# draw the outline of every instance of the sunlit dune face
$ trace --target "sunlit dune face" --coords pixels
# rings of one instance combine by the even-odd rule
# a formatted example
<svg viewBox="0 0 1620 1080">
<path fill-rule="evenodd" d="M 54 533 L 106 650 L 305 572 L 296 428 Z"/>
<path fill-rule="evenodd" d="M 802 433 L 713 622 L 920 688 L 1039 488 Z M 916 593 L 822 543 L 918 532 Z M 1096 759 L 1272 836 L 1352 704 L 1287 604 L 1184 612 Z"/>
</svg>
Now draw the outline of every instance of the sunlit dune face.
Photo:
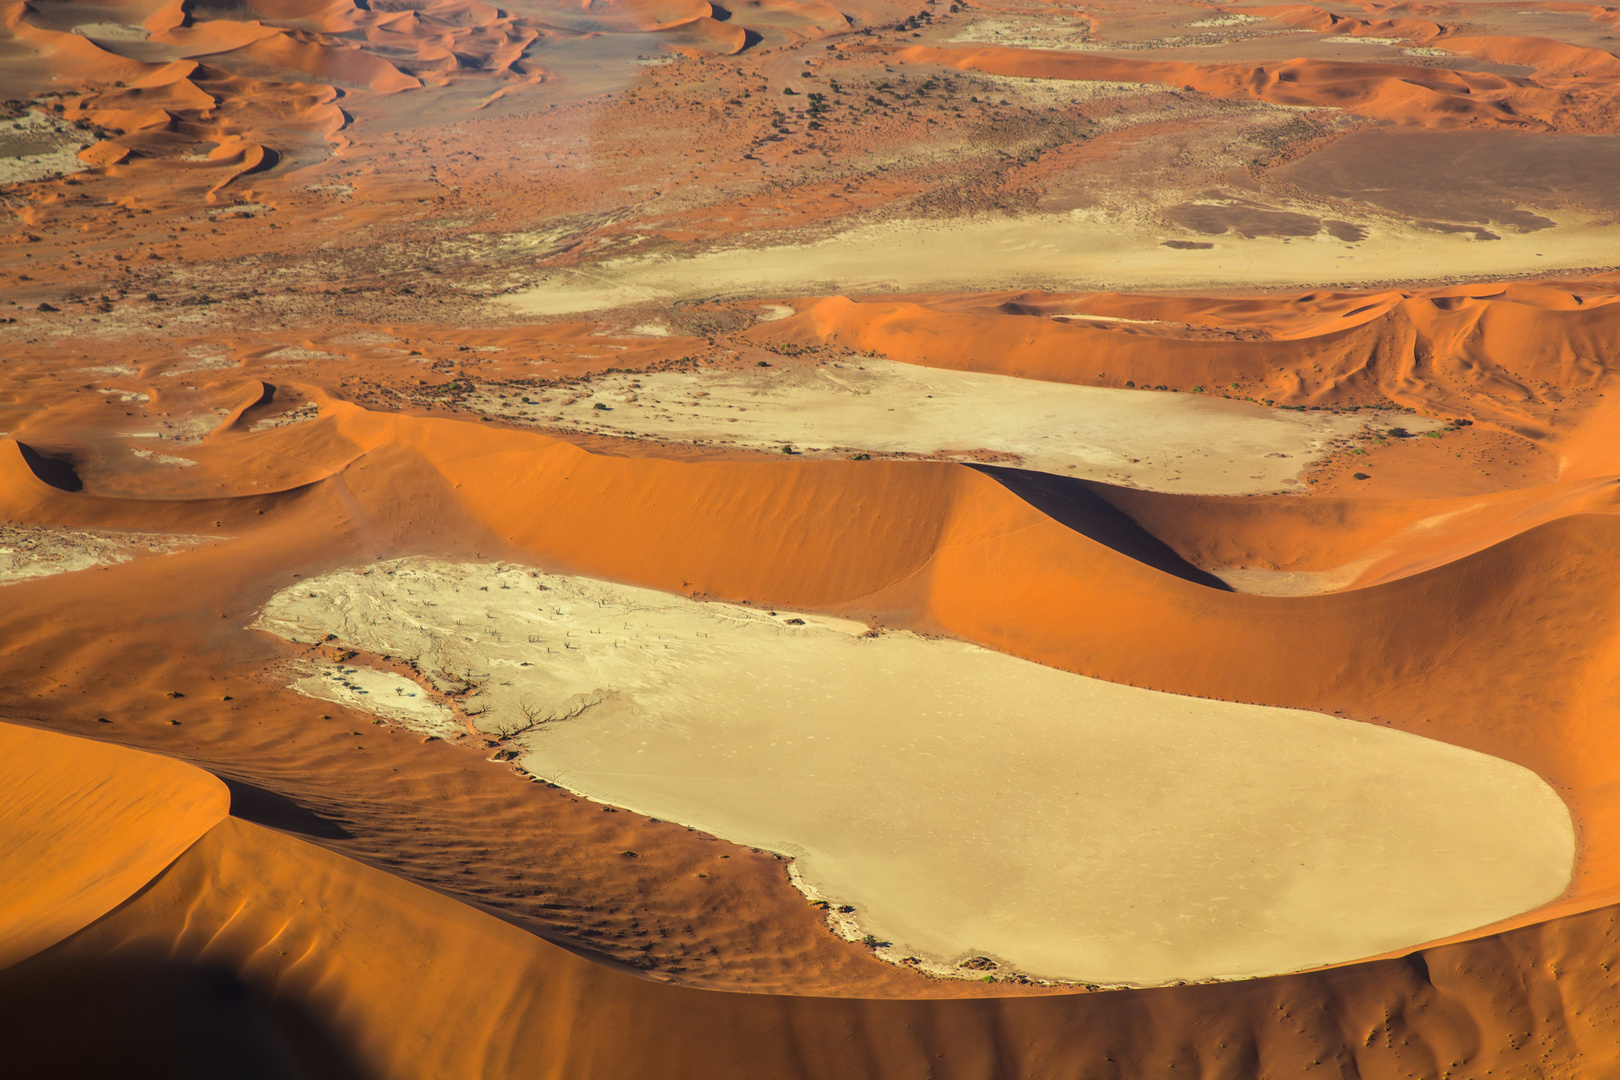
<svg viewBox="0 0 1620 1080">
<path fill-rule="evenodd" d="M 1256 976 L 1349 960 L 1435 939 L 1506 917 L 1555 898 L 1566 886 L 1575 848 L 1569 816 L 1558 796 L 1529 770 L 1472 751 L 1321 714 L 1190 698 L 1083 678 L 954 641 L 869 632 L 859 623 L 694 601 L 646 590 L 501 566 L 410 560 L 328 575 L 277 594 L 258 625 L 301 642 L 335 635 L 341 644 L 420 663 L 428 687 L 454 694 L 478 730 L 510 738 L 530 773 L 595 798 L 791 856 L 810 894 L 851 910 L 850 932 L 880 939 L 885 957 L 947 971 L 976 955 L 1039 977 L 1115 985 Z M 378 685 L 379 714 L 416 726 Z"/>
<path fill-rule="evenodd" d="M 0 893 L 0 970 L 55 944 L 123 903 L 228 813 L 229 797 L 224 784 L 206 772 L 173 760 L 9 724 L 0 724 L 0 873 L 7 885 Z"/>
</svg>

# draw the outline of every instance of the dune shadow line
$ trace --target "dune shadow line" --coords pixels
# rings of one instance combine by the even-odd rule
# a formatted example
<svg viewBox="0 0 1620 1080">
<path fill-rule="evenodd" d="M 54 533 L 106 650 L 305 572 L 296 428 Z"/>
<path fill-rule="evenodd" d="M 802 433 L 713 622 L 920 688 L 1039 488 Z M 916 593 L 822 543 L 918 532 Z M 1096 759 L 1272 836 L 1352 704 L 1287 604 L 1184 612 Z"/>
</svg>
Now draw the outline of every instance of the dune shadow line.
<svg viewBox="0 0 1620 1080">
<path fill-rule="evenodd" d="M 1095 493 L 1085 481 L 1038 471 L 973 463 L 967 465 L 990 477 L 1035 508 L 1071 530 L 1156 570 L 1208 588 L 1230 592 L 1232 588 L 1219 578 L 1190 563 L 1127 514 Z"/>
<path fill-rule="evenodd" d="M 237 818 L 284 831 L 322 839 L 338 840 L 350 838 L 351 834 L 339 824 L 321 816 L 285 796 L 232 777 L 216 774 L 229 790 L 231 801 L 231 814 Z"/>
</svg>

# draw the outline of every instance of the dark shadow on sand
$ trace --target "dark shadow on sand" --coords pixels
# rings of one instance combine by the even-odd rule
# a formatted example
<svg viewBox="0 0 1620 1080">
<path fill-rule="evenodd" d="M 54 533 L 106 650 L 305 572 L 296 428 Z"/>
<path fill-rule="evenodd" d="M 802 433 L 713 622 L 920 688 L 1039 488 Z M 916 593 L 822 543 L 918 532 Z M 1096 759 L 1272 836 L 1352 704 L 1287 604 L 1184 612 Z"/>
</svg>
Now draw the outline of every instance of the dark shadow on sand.
<svg viewBox="0 0 1620 1080">
<path fill-rule="evenodd" d="M 1159 571 L 1205 587 L 1230 592 L 1230 586 L 1219 578 L 1188 562 L 1128 515 L 1095 493 L 1088 482 L 1038 471 L 979 464 L 969 465 L 994 479 L 1020 498 L 1058 522 L 1096 542 Z"/>
</svg>

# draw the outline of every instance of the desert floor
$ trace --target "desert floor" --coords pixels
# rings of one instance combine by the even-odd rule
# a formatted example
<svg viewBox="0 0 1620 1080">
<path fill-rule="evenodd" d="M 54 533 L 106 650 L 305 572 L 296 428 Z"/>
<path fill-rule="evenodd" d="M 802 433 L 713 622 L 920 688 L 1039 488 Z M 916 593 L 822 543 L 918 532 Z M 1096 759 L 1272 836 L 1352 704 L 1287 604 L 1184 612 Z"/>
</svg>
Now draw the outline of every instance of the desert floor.
<svg viewBox="0 0 1620 1080">
<path fill-rule="evenodd" d="M 1138 3 L 620 0 L 494 7 L 477 0 L 15 1 L 0 28 L 0 1073 L 76 1077 L 1119 1077 L 1601 1078 L 1619 1069 L 1620 550 L 1620 216 L 1620 15 L 1602 5 Z"/>
</svg>

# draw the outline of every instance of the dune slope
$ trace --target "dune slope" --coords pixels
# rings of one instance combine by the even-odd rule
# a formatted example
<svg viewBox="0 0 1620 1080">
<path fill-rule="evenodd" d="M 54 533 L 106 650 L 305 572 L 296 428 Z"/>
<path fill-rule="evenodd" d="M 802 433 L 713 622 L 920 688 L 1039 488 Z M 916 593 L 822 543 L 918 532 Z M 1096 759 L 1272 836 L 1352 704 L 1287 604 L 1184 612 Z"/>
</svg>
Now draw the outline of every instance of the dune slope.
<svg viewBox="0 0 1620 1080">
<path fill-rule="evenodd" d="M 1184 1070 L 1222 1077 L 1274 1073 L 1377 1076 L 1447 1068 L 1494 1074 L 1552 1075 L 1575 1066 L 1597 1073 L 1613 1059 L 1617 1014 L 1600 970 L 1618 954 L 1613 908 L 1554 921 L 1501 936 L 1334 971 L 1229 984 L 1001 1001 L 882 1001 L 718 993 L 659 984 L 583 959 L 467 906 L 268 829 L 231 819 L 220 823 L 131 902 L 45 953 L 0 973 L 0 1051 L 14 1068 L 86 1073 L 109 1058 L 107 1040 L 121 1039 L 120 1074 L 182 1078 L 213 1075 L 219 1059 L 132 1031 L 137 1002 L 165 972 L 178 1000 L 199 971 L 213 971 L 217 1014 L 254 1036 L 263 1053 L 244 1075 L 417 1077 L 486 1075 L 855 1078 L 924 1075 L 965 1080 L 989 1074 L 1144 1078 Z M 106 1011 L 88 1018 L 58 993 L 37 993 L 92 967 L 103 973 L 92 1000 Z"/>
<path fill-rule="evenodd" d="M 0 892 L 0 968 L 15 964 L 69 936 L 122 903 L 228 814 L 229 796 L 223 784 L 197 768 L 121 747 L 0 723 L 0 878 L 7 884 Z"/>
</svg>

